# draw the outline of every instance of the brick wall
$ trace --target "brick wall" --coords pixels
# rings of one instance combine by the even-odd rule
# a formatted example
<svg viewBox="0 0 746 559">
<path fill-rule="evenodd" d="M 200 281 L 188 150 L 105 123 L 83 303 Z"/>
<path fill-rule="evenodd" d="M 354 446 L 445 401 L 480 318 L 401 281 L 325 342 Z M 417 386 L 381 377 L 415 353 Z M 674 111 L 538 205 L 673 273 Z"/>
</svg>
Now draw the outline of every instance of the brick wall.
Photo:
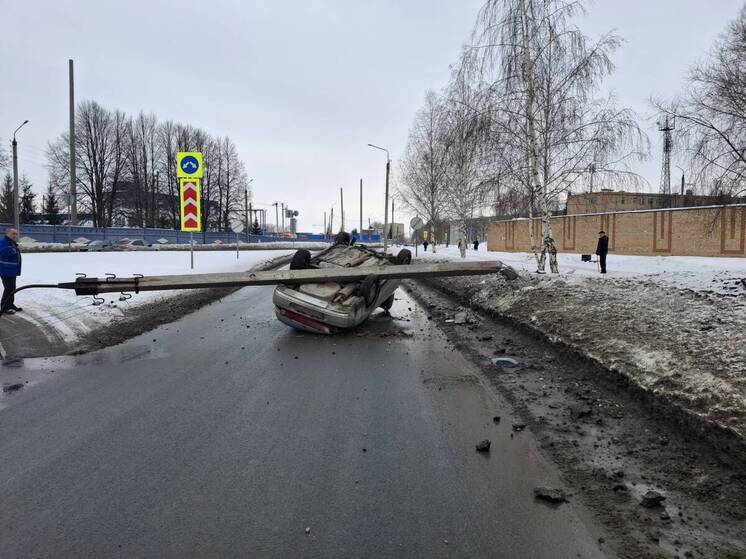
<svg viewBox="0 0 746 559">
<path fill-rule="evenodd" d="M 551 223 L 555 243 L 560 252 L 594 253 L 599 231 L 604 230 L 609 236 L 609 251 L 621 254 L 648 255 L 727 256 L 746 257 L 746 204 L 700 208 L 690 208 L 561 216 L 553 217 Z M 531 249 L 528 218 L 505 221 L 500 221 L 490 224 L 487 237 L 489 251 L 529 252 Z M 540 241 L 541 221 L 534 218 L 533 223 L 538 245 Z"/>
</svg>

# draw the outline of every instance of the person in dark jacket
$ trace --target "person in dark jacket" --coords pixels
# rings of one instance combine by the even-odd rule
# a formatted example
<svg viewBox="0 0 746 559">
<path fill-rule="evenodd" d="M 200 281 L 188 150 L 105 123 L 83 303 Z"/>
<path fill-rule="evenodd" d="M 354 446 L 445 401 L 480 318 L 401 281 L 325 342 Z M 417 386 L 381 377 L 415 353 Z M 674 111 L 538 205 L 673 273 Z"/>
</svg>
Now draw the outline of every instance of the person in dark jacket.
<svg viewBox="0 0 746 559">
<path fill-rule="evenodd" d="M 21 275 L 21 253 L 17 242 L 18 232 L 16 229 L 10 228 L 6 230 L 4 237 L 0 241 L 0 278 L 2 279 L 3 289 L 2 298 L 0 302 L 0 312 L 4 314 L 13 314 L 22 310 L 14 304 L 14 293 L 17 277 Z"/>
<path fill-rule="evenodd" d="M 595 254 L 599 256 L 600 270 L 601 274 L 606 274 L 606 259 L 608 251 L 608 237 L 604 231 L 600 231 L 598 241 L 596 252 Z"/>
<path fill-rule="evenodd" d="M 479 245 L 479 241 L 478 239 L 474 239 L 473 244 L 474 250 L 477 251 L 478 251 Z"/>
<path fill-rule="evenodd" d="M 427 249 L 429 244 L 427 240 L 424 240 L 423 243 L 423 247 L 425 252 L 427 252 Z"/>
</svg>

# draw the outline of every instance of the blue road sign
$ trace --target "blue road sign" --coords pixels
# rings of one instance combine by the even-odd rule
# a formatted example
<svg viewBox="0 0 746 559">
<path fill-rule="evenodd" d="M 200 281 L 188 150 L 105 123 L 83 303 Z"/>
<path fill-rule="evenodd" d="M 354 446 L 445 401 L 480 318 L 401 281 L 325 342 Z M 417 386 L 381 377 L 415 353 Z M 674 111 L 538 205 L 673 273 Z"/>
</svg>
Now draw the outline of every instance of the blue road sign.
<svg viewBox="0 0 746 559">
<path fill-rule="evenodd" d="M 194 156 L 188 155 L 181 159 L 181 163 L 180 163 L 182 171 L 185 173 L 193 175 L 198 171 L 199 167 L 199 162 Z"/>
</svg>

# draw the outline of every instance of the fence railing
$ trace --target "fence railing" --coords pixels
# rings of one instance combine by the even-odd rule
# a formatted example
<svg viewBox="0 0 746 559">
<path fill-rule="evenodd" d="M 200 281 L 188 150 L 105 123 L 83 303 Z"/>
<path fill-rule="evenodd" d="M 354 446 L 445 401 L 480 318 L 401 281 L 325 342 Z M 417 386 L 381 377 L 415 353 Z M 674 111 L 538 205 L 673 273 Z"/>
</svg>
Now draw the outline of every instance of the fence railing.
<svg viewBox="0 0 746 559">
<path fill-rule="evenodd" d="M 142 239 L 149 244 L 188 244 L 190 240 L 190 233 L 171 229 L 111 227 L 110 228 L 60 225 L 20 225 L 20 238 L 30 238 L 37 242 L 50 243 L 67 243 L 85 239 L 84 242 L 98 240 L 109 240 L 114 242 L 124 239 Z M 294 238 L 272 235 L 256 235 L 245 233 L 238 234 L 239 241 L 250 243 L 304 241 L 308 242 L 329 240 L 321 234 L 307 233 L 298 233 Z M 193 234 L 194 242 L 200 244 L 235 243 L 237 234 L 230 232 L 221 232 L 207 231 Z M 365 243 L 380 242 L 381 236 L 375 235 L 363 235 L 357 239 Z M 0 224 L 3 229 L 12 226 L 9 224 Z"/>
</svg>

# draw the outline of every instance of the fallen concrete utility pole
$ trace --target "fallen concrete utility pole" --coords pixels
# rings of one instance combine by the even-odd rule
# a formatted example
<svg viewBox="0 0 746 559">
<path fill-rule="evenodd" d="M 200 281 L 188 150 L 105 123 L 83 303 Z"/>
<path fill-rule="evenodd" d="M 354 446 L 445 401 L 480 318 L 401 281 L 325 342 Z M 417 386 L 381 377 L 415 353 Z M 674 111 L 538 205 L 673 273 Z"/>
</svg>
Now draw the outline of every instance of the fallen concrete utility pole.
<svg viewBox="0 0 746 559">
<path fill-rule="evenodd" d="M 393 279 L 480 275 L 500 273 L 510 280 L 519 276 L 514 270 L 498 261 L 477 261 L 475 262 L 451 262 L 428 264 L 395 265 L 374 267 L 330 268 L 295 270 L 267 271 L 181 275 L 91 278 L 81 277 L 75 281 L 56 284 L 50 287 L 75 290 L 77 295 L 94 295 L 110 292 L 132 292 L 185 289 L 255 286 L 261 285 L 319 283 L 329 282 L 348 283 L 361 281 L 368 276 L 373 276 L 381 280 Z"/>
</svg>

